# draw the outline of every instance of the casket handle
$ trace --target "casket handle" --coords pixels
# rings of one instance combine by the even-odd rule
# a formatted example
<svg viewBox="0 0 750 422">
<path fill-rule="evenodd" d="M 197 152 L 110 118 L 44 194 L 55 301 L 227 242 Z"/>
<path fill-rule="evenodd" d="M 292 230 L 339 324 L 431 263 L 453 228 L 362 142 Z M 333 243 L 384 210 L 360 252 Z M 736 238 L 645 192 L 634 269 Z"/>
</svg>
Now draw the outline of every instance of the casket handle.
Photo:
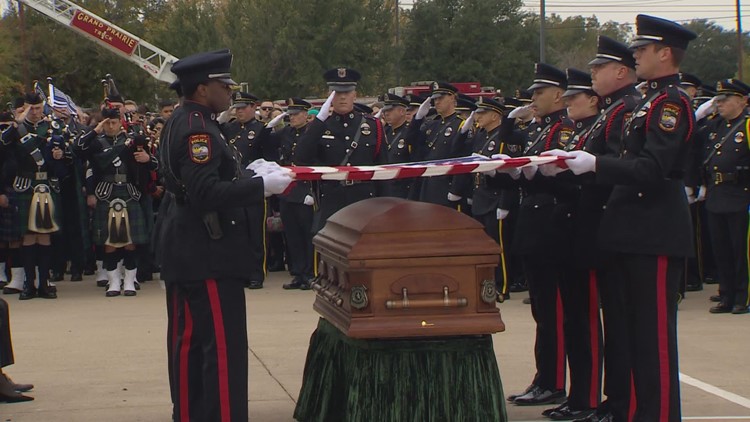
<svg viewBox="0 0 750 422">
<path fill-rule="evenodd" d="M 336 293 L 331 292 L 328 288 L 322 285 L 322 276 L 318 275 L 311 283 L 312 290 L 333 304 L 339 307 L 343 306 L 343 298 Z"/>
<path fill-rule="evenodd" d="M 400 301 L 396 300 L 390 300 L 386 301 L 386 309 L 416 309 L 442 307 L 455 308 L 468 306 L 468 301 L 466 297 L 450 298 L 449 295 L 449 289 L 447 286 L 443 286 L 443 299 L 410 300 L 408 296 L 408 291 L 406 287 L 402 288 L 402 298 Z"/>
</svg>

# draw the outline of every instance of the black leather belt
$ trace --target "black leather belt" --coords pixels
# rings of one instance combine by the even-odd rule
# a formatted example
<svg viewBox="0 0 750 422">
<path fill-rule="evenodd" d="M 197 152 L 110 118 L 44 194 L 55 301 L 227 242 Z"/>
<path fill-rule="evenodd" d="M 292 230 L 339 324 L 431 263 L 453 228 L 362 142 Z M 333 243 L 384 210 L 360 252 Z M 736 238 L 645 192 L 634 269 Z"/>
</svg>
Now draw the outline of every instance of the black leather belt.
<svg viewBox="0 0 750 422">
<path fill-rule="evenodd" d="M 22 172 L 18 175 L 21 177 L 37 181 L 43 181 L 48 180 L 48 173 L 46 172 Z"/>
</svg>

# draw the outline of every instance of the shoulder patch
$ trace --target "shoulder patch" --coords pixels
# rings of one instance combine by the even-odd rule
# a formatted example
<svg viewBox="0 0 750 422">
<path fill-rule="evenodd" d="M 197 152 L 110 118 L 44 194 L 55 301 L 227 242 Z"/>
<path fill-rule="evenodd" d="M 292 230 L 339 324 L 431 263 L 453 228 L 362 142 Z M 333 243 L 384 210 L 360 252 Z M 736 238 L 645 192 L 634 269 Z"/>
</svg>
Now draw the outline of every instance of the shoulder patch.
<svg viewBox="0 0 750 422">
<path fill-rule="evenodd" d="M 570 128 L 564 128 L 560 130 L 559 141 L 560 147 L 564 147 L 565 146 L 570 142 L 574 135 L 574 130 Z"/>
<path fill-rule="evenodd" d="M 666 132 L 673 132 L 677 128 L 679 121 L 681 110 L 679 106 L 675 104 L 669 103 L 665 103 L 662 108 L 662 110 L 659 119 L 659 128 Z"/>
<path fill-rule="evenodd" d="M 197 134 L 190 136 L 188 141 L 189 155 L 191 159 L 194 163 L 201 164 L 207 163 L 211 158 L 211 144 L 209 134 Z"/>
</svg>

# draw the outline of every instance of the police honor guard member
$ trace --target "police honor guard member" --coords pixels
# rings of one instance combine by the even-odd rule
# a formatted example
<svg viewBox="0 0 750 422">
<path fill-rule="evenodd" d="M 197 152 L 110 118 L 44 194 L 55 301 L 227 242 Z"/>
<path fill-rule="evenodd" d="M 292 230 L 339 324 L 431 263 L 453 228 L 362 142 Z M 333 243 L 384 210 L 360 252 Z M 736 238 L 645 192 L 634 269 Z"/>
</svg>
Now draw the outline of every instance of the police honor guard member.
<svg viewBox="0 0 750 422">
<path fill-rule="evenodd" d="M 528 285 L 531 302 L 532 314 L 537 324 L 535 348 L 536 366 L 537 371 L 531 385 L 523 393 L 509 396 L 507 400 L 520 405 L 561 404 L 565 399 L 566 375 L 564 341 L 562 337 L 563 313 L 559 290 L 559 284 L 561 275 L 559 266 L 564 255 L 560 253 L 563 232 L 558 226 L 555 212 L 558 201 L 555 182 L 537 172 L 536 165 L 522 169 L 523 174 L 519 181 L 521 188 L 521 200 L 515 232 L 524 234 L 514 237 L 511 250 L 520 256 Z M 538 63 L 535 68 L 535 82 L 529 87 L 539 123 L 535 125 L 530 137 L 523 145 L 523 156 L 534 156 L 551 149 L 564 147 L 573 139 L 574 125 L 567 117 L 563 97 L 567 84 L 566 73 L 545 63 Z M 516 174 L 511 175 L 517 178 L 522 175 Z"/>
<path fill-rule="evenodd" d="M 380 121 L 355 110 L 356 88 L 361 76 L 356 70 L 345 68 L 336 68 L 326 71 L 323 76 L 332 92 L 299 141 L 294 158 L 295 164 L 304 165 L 352 166 L 382 164 L 385 146 L 383 144 L 383 129 Z M 325 224 L 328 218 L 337 211 L 358 201 L 376 196 L 376 188 L 374 182 L 364 181 L 322 181 L 317 183 L 317 210 L 314 217 L 313 232 L 317 233 Z"/>
<path fill-rule="evenodd" d="M 748 216 L 750 212 L 750 119 L 747 109 L 747 103 L 750 86 L 737 79 L 727 79 L 717 83 L 717 94 L 716 101 L 720 117 L 712 121 L 708 129 L 708 140 L 707 144 L 710 149 L 704 161 L 707 188 L 706 201 L 710 236 L 719 274 L 721 302 L 710 309 L 711 313 L 724 313 L 743 314 L 748 313 L 748 285 L 749 281 L 748 268 Z"/>
<path fill-rule="evenodd" d="M 690 215 L 683 182 L 694 119 L 689 97 L 680 89 L 679 66 L 689 42 L 696 38 L 696 34 L 674 22 L 645 15 L 637 15 L 637 34 L 631 45 L 637 65 L 636 74 L 646 80 L 647 92 L 624 125 L 624 135 L 619 157 L 597 156 L 585 151 L 568 152 L 567 166 L 576 174 L 595 172 L 596 183 L 614 185 L 602 217 L 599 239 L 600 247 L 612 253 L 611 260 L 606 269 L 608 282 L 622 285 L 626 309 L 623 335 L 631 334 L 629 347 L 636 404 L 633 420 L 656 421 L 681 421 L 678 369 L 676 318 L 679 285 L 683 276 L 685 258 L 693 253 Z"/>
<path fill-rule="evenodd" d="M 577 212 L 580 199 L 581 183 L 573 174 L 567 172 L 566 177 L 560 177 L 554 219 L 561 234 L 561 243 L 558 248 L 574 252 L 561 262 L 559 289 L 564 318 L 563 328 L 565 349 L 570 370 L 570 387 L 567 401 L 558 407 L 546 410 L 542 414 L 555 420 L 569 420 L 590 416 L 599 405 L 601 397 L 602 361 L 602 337 L 596 274 L 586 265 L 581 265 L 581 260 L 574 248 L 577 226 L 582 223 Z M 568 67 L 566 71 L 567 89 L 562 96 L 567 107 L 567 116 L 574 122 L 574 135 L 564 148 L 570 150 L 575 149 L 593 129 L 595 122 L 601 118 L 598 95 L 593 91 L 590 73 Z M 545 170 L 551 167 L 542 166 L 540 170 L 543 175 L 550 176 Z"/>
<path fill-rule="evenodd" d="M 575 212 L 572 248 L 573 266 L 585 270 L 589 283 L 593 282 L 598 291 L 606 327 L 604 345 L 606 377 L 604 390 L 607 396 L 607 401 L 599 405 L 595 414 L 590 415 L 590 420 L 598 421 L 615 415 L 615 420 L 626 420 L 630 393 L 630 369 L 627 351 L 630 346 L 622 341 L 628 338 L 616 335 L 625 331 L 624 316 L 626 311 L 621 290 L 624 286 L 608 282 L 603 271 L 604 257 L 596 242 L 601 218 L 612 190 L 612 186 L 596 184 L 592 174 L 585 174 L 574 179 L 580 184 L 580 193 Z M 634 86 L 636 79 L 634 58 L 628 46 L 605 36 L 599 36 L 597 55 L 589 64 L 591 69 L 591 87 L 598 96 L 600 113 L 589 127 L 576 121 L 576 135 L 566 150 L 583 150 L 599 156 L 619 157 L 623 124 L 641 98 Z M 596 332 L 591 330 L 592 357 L 596 358 L 593 345 L 600 345 L 600 341 L 595 338 Z M 601 382 L 601 374 L 594 380 Z M 592 388 L 598 389 L 593 381 Z M 574 377 L 572 369 L 571 383 Z M 595 320 L 587 318 L 590 323 Z M 595 297 L 589 294 L 588 299 Z M 597 399 L 599 394 L 591 398 Z"/>
<path fill-rule="evenodd" d="M 459 157 L 464 150 L 464 142 L 466 138 L 466 132 L 471 125 L 462 130 L 464 121 L 460 118 L 456 112 L 458 89 L 454 86 L 445 82 L 433 82 L 431 96 L 421 104 L 410 125 L 409 131 L 414 132 L 407 135 L 415 142 L 415 161 L 434 160 Z M 422 201 L 457 208 L 459 202 L 462 198 L 459 192 L 453 192 L 452 176 L 436 176 L 422 180 L 418 199 Z M 433 100 L 437 114 L 434 119 L 426 120 L 430 107 Z"/>
<path fill-rule="evenodd" d="M 310 281 L 314 276 L 314 260 L 312 238 L 313 208 L 315 204 L 310 181 L 297 181 L 288 193 L 279 196 L 280 204 L 280 215 L 284 228 L 284 233 L 287 241 L 289 273 L 294 277 L 291 282 L 283 285 L 283 289 L 293 289 L 310 290 Z M 289 98 L 287 102 L 287 111 L 271 120 L 265 130 L 270 132 L 285 116 L 289 115 L 289 125 L 270 135 L 274 139 L 278 139 L 280 164 L 286 166 L 293 165 L 297 147 L 308 125 L 307 118 L 307 112 L 313 107 L 310 103 L 300 98 Z"/>
<path fill-rule="evenodd" d="M 2 146 L 12 158 L 16 166 L 12 185 L 18 209 L 18 222 L 23 239 L 20 253 L 25 273 L 25 279 L 19 299 L 24 300 L 36 297 L 57 298 L 56 288 L 49 284 L 50 261 L 52 256 L 50 234 L 60 231 L 59 213 L 56 208 L 60 202 L 60 179 L 67 174 L 69 165 L 64 158 L 66 143 L 62 131 L 63 125 L 60 121 L 47 118 L 43 115 L 44 104 L 39 94 L 34 93 L 25 95 L 26 110 L 2 133 Z M 36 267 L 39 271 L 38 289 L 34 286 Z"/>
<path fill-rule="evenodd" d="M 389 93 L 384 95 L 383 116 L 386 123 L 384 130 L 385 136 L 384 141 L 386 149 L 385 154 L 385 163 L 390 164 L 407 163 L 412 161 L 412 143 L 407 136 L 409 132 L 409 123 L 407 120 L 407 110 L 409 106 L 409 101 L 402 97 Z M 385 181 L 381 182 L 381 196 L 391 197 L 408 198 L 414 179 L 396 179 L 398 180 Z"/>
<path fill-rule="evenodd" d="M 183 105 L 174 112 L 163 131 L 160 154 L 161 171 L 168 194 L 160 212 L 165 214 L 155 229 L 157 240 L 157 256 L 167 288 L 170 321 L 176 332 L 168 334 L 168 349 L 173 351 L 170 358 L 174 421 L 193 420 L 218 421 L 223 420 L 244 421 L 248 419 L 247 338 L 244 284 L 253 265 L 247 258 L 247 250 L 252 247 L 249 207 L 262 203 L 264 195 L 283 193 L 291 181 L 291 176 L 276 164 L 269 163 L 256 170 L 256 177 L 245 177 L 236 152 L 230 147 L 214 116 L 230 107 L 231 86 L 236 85 L 228 73 L 233 56 L 226 50 L 211 53 L 200 53 L 178 60 L 171 69 L 179 78 L 184 96 Z"/>
<path fill-rule="evenodd" d="M 236 92 L 233 97 L 233 103 L 231 107 L 236 112 L 236 120 L 223 125 L 222 130 L 232 147 L 236 148 L 240 155 L 243 169 L 250 163 L 260 158 L 275 162 L 279 154 L 269 145 L 269 137 L 264 135 L 265 124 L 256 118 L 256 108 L 261 99 L 250 93 Z M 254 245 L 250 251 L 251 261 L 256 264 L 250 274 L 250 280 L 247 287 L 253 289 L 262 289 L 265 276 L 265 257 L 266 253 L 265 234 L 266 203 L 262 203 L 252 207 L 251 226 L 253 233 L 252 238 Z"/>
<path fill-rule="evenodd" d="M 89 161 L 92 174 L 91 186 L 95 188 L 89 193 L 89 203 L 95 203 L 93 238 L 96 245 L 104 250 L 103 265 L 107 272 L 108 288 L 105 295 L 111 297 L 120 295 L 122 289 L 125 296 L 136 296 L 136 247 L 145 247 L 149 241 L 149 234 L 146 218 L 152 217 L 145 214 L 141 203 L 146 188 L 138 176 L 144 171 L 152 171 L 158 168 L 157 158 L 149 154 L 145 135 L 138 133 L 126 133 L 123 129 L 119 108 L 105 108 L 102 112 L 103 120 L 93 129 L 83 134 L 76 140 L 73 148 L 78 156 Z M 125 276 L 123 281 L 118 266 L 121 259 L 125 268 Z"/>
</svg>

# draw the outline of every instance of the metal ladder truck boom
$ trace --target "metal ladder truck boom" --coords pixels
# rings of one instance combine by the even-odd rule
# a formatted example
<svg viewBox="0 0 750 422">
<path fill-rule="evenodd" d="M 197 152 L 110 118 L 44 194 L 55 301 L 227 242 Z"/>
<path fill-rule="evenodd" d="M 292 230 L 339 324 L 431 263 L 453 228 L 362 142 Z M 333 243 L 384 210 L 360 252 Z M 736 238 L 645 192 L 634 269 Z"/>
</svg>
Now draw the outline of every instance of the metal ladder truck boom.
<svg viewBox="0 0 750 422">
<path fill-rule="evenodd" d="M 147 42 L 85 9 L 67 0 L 19 0 L 20 2 L 45 15 L 59 23 L 88 38 L 112 52 L 136 64 L 155 78 L 163 82 L 172 83 L 177 77 L 171 72 L 171 68 L 178 58 Z"/>
</svg>

